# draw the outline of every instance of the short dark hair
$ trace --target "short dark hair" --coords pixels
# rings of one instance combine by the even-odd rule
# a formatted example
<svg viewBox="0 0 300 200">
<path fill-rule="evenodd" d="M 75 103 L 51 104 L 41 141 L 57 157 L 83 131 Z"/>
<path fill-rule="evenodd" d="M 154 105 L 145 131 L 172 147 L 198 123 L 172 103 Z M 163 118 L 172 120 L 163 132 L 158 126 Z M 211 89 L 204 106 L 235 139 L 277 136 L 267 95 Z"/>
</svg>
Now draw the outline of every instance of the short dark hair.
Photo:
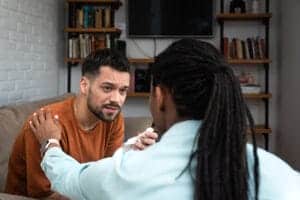
<svg viewBox="0 0 300 200">
<path fill-rule="evenodd" d="M 156 86 L 160 85 L 168 88 L 175 104 L 178 115 L 186 119 L 198 119 L 202 120 L 202 124 L 195 139 L 196 151 L 192 153 L 188 167 L 182 171 L 190 169 L 193 158 L 197 161 L 195 172 L 194 189 L 194 200 L 201 200 L 211 199 L 218 200 L 247 200 L 249 188 L 252 183 L 248 182 L 248 168 L 246 148 L 247 136 L 247 128 L 250 127 L 253 141 L 254 166 L 248 166 L 254 173 L 255 199 L 258 199 L 259 177 L 258 168 L 259 164 L 257 155 L 255 138 L 253 126 L 253 120 L 241 92 L 239 83 L 232 70 L 225 61 L 222 55 L 213 45 L 199 40 L 191 39 L 183 39 L 173 43 L 164 51 L 156 57 L 151 69 L 152 85 Z"/>
<path fill-rule="evenodd" d="M 87 57 L 84 61 L 82 65 L 82 76 L 87 76 L 94 77 L 99 74 L 99 69 L 103 66 L 108 66 L 118 71 L 125 72 L 129 72 L 129 66 L 128 59 L 118 51 L 114 49 L 102 49 L 94 52 Z"/>
</svg>

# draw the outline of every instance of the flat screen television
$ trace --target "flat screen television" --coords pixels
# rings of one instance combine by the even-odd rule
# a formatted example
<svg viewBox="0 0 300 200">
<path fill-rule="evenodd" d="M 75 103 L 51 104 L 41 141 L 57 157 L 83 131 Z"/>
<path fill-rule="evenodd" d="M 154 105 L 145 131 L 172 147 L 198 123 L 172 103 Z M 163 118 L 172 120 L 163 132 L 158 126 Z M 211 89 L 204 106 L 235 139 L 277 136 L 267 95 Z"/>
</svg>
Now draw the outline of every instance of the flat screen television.
<svg viewBox="0 0 300 200">
<path fill-rule="evenodd" d="M 213 37 L 213 4 L 214 0 L 127 0 L 127 21 L 128 27 L 127 31 L 128 37 Z"/>
</svg>

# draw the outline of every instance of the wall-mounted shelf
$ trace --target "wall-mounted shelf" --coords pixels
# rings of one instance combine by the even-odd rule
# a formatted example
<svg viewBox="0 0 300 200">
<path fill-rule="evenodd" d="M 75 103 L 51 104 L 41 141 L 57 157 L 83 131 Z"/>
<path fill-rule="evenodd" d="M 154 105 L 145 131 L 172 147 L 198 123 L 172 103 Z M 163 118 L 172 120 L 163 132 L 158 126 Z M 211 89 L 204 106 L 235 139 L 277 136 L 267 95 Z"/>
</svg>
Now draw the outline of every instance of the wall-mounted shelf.
<svg viewBox="0 0 300 200">
<path fill-rule="evenodd" d="M 79 58 L 66 58 L 64 59 L 65 63 L 70 63 L 75 64 L 84 62 L 83 61 L 83 59 Z"/>
<path fill-rule="evenodd" d="M 132 93 L 128 93 L 127 96 L 128 97 L 149 97 L 150 94 L 149 93 L 137 92 L 130 92 Z"/>
<path fill-rule="evenodd" d="M 237 20 L 248 20 L 252 21 L 263 20 L 269 20 L 272 16 L 272 14 L 270 13 L 258 13 L 260 14 L 246 13 L 241 14 L 233 13 L 235 14 L 229 13 L 219 13 L 221 14 L 217 14 L 216 17 L 219 21 L 223 21 L 228 20 L 232 21 Z"/>
<path fill-rule="evenodd" d="M 65 30 L 63 31 L 70 33 L 121 33 L 121 30 L 117 28 L 65 28 Z"/>
<path fill-rule="evenodd" d="M 267 94 L 261 93 L 259 94 L 244 94 L 244 98 L 248 100 L 255 99 L 270 99 L 272 96 L 272 94 Z M 133 92 L 135 93 L 130 93 L 126 96 L 131 97 L 149 97 L 149 93 L 145 93 Z"/>
<path fill-rule="evenodd" d="M 264 126 L 262 125 L 256 125 L 254 128 L 254 130 L 256 134 L 271 134 L 272 133 L 272 129 L 268 128 L 264 128 Z M 248 133 L 250 133 L 250 130 L 248 130 Z"/>
<path fill-rule="evenodd" d="M 272 96 L 272 94 L 266 93 L 268 94 L 262 93 L 260 94 L 245 94 L 243 95 L 245 99 L 249 100 L 252 99 L 257 99 L 255 100 L 262 99 L 270 99 Z"/>
<path fill-rule="evenodd" d="M 90 4 L 97 4 L 106 5 L 104 4 L 111 5 L 114 9 L 118 9 L 122 4 L 122 2 L 118 0 L 66 0 L 66 2 L 71 3 L 75 3 L 79 4 L 77 3 Z"/>
<path fill-rule="evenodd" d="M 149 64 L 154 62 L 154 58 L 128 58 L 129 63 L 134 64 Z"/>
<path fill-rule="evenodd" d="M 227 60 L 229 64 L 252 64 L 250 65 L 254 64 L 252 65 L 261 64 L 270 64 L 271 62 L 271 60 L 269 59 L 229 59 Z"/>
</svg>

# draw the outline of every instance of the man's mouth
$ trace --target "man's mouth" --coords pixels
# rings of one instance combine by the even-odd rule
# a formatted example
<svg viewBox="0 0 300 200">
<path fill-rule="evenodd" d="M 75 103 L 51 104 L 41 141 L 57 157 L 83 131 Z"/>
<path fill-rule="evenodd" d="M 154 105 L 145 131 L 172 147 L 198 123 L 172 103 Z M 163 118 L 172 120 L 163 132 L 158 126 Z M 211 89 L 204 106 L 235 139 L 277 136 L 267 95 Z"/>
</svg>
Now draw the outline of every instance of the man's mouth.
<svg viewBox="0 0 300 200">
<path fill-rule="evenodd" d="M 120 110 L 120 108 L 115 106 L 106 106 L 105 105 L 104 110 L 109 113 L 114 113 Z"/>
</svg>

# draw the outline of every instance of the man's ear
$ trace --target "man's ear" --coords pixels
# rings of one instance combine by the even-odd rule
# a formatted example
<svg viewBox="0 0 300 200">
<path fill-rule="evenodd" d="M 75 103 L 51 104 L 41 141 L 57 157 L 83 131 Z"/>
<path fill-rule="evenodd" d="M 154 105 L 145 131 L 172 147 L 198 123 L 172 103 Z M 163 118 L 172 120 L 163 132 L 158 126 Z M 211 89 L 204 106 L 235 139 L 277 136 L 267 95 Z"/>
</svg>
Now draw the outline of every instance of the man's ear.
<svg viewBox="0 0 300 200">
<path fill-rule="evenodd" d="M 160 110 L 161 111 L 165 111 L 166 95 L 166 88 L 160 86 L 156 86 L 154 90 L 157 102 L 157 105 Z"/>
<path fill-rule="evenodd" d="M 90 85 L 90 81 L 87 77 L 83 76 L 82 76 L 80 80 L 80 91 L 82 94 L 87 95 L 87 94 L 89 90 Z"/>
</svg>

